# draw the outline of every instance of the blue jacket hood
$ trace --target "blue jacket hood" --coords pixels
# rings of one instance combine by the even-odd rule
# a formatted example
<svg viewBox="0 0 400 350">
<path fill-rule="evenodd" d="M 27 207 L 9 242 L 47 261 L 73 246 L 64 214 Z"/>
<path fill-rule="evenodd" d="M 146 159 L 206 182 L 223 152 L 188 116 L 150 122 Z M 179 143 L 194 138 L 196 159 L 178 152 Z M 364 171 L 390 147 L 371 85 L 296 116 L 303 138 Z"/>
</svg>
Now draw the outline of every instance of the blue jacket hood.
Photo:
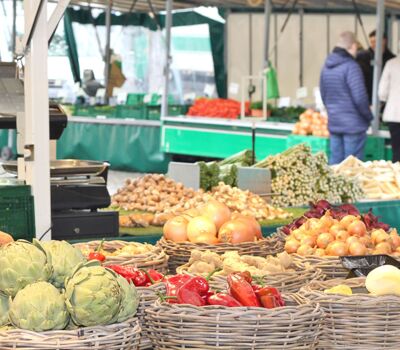
<svg viewBox="0 0 400 350">
<path fill-rule="evenodd" d="M 335 48 L 331 54 L 328 57 L 326 61 L 325 66 L 329 69 L 331 69 L 341 65 L 347 63 L 352 60 L 354 61 L 354 59 L 346 50 L 339 48 Z"/>
</svg>

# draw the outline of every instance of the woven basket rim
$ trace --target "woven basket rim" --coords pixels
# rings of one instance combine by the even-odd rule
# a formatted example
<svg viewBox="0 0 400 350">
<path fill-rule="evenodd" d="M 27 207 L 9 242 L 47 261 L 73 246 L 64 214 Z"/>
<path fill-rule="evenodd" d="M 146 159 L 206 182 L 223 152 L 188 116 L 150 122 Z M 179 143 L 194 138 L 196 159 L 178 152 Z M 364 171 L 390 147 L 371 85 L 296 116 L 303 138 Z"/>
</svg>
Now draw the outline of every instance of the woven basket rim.
<svg viewBox="0 0 400 350">
<path fill-rule="evenodd" d="M 307 298 L 313 296 L 318 299 L 318 303 L 330 303 L 360 304 L 360 302 L 376 303 L 377 302 L 395 302 L 400 304 L 400 296 L 395 294 L 382 296 L 362 293 L 355 293 L 352 295 L 330 294 L 324 293 L 324 289 L 342 284 L 343 285 L 347 285 L 351 287 L 365 287 L 365 277 L 356 277 L 358 278 L 346 279 L 333 279 L 326 281 L 311 281 L 308 285 L 303 287 L 300 293 Z"/>
<path fill-rule="evenodd" d="M 203 243 L 181 242 L 175 242 L 167 239 L 163 236 L 158 242 L 159 244 L 163 244 L 171 246 L 175 246 L 188 249 L 195 249 L 199 247 L 202 248 L 209 247 L 210 250 L 214 250 L 217 248 L 227 248 L 238 247 L 239 250 L 242 247 L 246 247 L 254 245 L 255 246 L 272 241 L 279 237 L 272 235 L 272 236 L 265 238 L 252 242 L 247 242 L 232 244 L 234 243 L 223 243 L 211 244 Z"/>
<path fill-rule="evenodd" d="M 295 265 L 295 269 L 291 269 L 291 271 L 283 271 L 273 272 L 261 275 L 252 275 L 253 277 L 260 278 L 265 278 L 269 277 L 282 278 L 286 277 L 289 275 L 295 274 L 297 276 L 299 271 L 306 272 L 316 272 L 319 270 L 322 274 L 322 270 L 317 267 L 310 265 L 305 264 L 302 262 L 298 262 L 294 261 L 291 266 Z M 197 274 L 189 273 L 187 270 L 189 266 L 189 263 L 182 265 L 177 268 L 177 273 L 181 273 L 193 275 L 208 275 L 206 274 Z M 226 278 L 228 275 L 222 275 L 218 274 L 220 275 L 215 275 L 211 277 L 211 279 L 216 278 Z"/>
<path fill-rule="evenodd" d="M 37 332 L 18 328 L 7 330 L 0 332 L 0 342 L 3 341 L 4 342 L 6 337 L 3 335 L 8 335 L 13 338 L 17 335 L 28 335 L 40 337 L 42 338 L 47 337 L 55 338 L 57 335 L 64 336 L 79 336 L 83 333 L 94 332 L 104 332 L 104 330 L 112 330 L 115 328 L 132 328 L 132 324 L 136 323 L 135 326 L 138 326 L 138 317 L 134 317 L 123 322 L 110 324 L 111 325 L 102 325 L 86 327 L 80 327 L 75 329 L 69 330 L 54 330 L 41 332 Z M 88 340 L 83 338 L 82 341 L 86 341 Z M 26 341 L 26 339 L 23 340 Z"/>
<path fill-rule="evenodd" d="M 104 245 L 107 250 L 112 251 L 129 245 L 134 246 L 145 245 L 151 247 L 150 251 L 134 255 L 127 254 L 112 256 L 107 256 L 104 262 L 104 266 L 117 264 L 118 265 L 130 265 L 142 267 L 154 268 L 163 272 L 167 269 L 169 257 L 161 246 L 157 245 L 153 245 L 146 243 L 145 244 L 137 242 L 128 242 L 120 240 L 115 240 L 111 241 L 105 241 Z M 98 246 L 101 242 L 99 239 L 94 241 L 74 244 L 74 246 L 78 248 L 88 246 Z"/>
<path fill-rule="evenodd" d="M 226 314 L 236 314 L 241 311 L 245 314 L 254 315 L 252 314 L 274 315 L 278 315 L 291 310 L 310 309 L 314 312 L 320 310 L 320 307 L 318 303 L 310 303 L 304 298 L 304 303 L 300 303 L 299 300 L 300 296 L 294 294 L 283 294 L 283 298 L 299 303 L 296 305 L 292 305 L 274 308 L 275 309 L 269 309 L 261 307 L 230 307 L 214 305 L 208 305 L 199 307 L 189 304 L 173 304 L 166 302 L 161 302 L 157 299 L 150 307 L 159 308 L 166 308 L 171 310 L 175 310 L 184 312 L 188 312 L 188 314 L 195 313 L 199 313 L 204 314 L 205 312 L 220 311 Z M 204 315 L 206 317 L 208 316 Z"/>
</svg>

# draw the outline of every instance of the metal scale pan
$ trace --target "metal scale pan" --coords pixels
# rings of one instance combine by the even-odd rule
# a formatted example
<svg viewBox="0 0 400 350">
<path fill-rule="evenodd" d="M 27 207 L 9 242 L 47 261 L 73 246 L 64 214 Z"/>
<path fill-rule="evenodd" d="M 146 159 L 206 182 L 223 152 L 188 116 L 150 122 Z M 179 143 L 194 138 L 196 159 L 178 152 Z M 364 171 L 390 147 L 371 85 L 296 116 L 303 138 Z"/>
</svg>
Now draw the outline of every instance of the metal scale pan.
<svg viewBox="0 0 400 350">
<path fill-rule="evenodd" d="M 50 162 L 50 173 L 52 178 L 66 177 L 89 176 L 93 177 L 101 175 L 110 165 L 106 162 L 102 162 L 82 160 L 66 159 L 64 160 L 54 160 Z M 4 161 L 2 165 L 5 171 L 12 174 L 18 174 L 17 161 Z"/>
</svg>

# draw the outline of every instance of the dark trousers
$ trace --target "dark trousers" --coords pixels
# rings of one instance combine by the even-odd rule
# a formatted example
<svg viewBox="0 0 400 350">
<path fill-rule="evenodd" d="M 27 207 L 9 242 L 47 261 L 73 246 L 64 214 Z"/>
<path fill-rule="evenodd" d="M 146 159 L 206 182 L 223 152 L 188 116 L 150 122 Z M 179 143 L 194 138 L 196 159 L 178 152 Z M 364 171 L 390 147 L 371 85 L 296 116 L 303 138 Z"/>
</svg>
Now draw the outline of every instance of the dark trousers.
<svg viewBox="0 0 400 350">
<path fill-rule="evenodd" d="M 400 123 L 386 123 L 388 124 L 391 137 L 391 142 L 393 155 L 392 162 L 396 162 L 400 161 Z"/>
</svg>

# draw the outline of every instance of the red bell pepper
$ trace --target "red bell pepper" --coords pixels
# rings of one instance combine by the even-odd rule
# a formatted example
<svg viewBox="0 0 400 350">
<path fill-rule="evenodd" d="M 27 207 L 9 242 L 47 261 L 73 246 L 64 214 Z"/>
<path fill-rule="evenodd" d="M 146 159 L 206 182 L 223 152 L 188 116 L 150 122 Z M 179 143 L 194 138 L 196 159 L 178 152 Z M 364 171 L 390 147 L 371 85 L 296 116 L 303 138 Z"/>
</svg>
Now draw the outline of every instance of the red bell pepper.
<svg viewBox="0 0 400 350">
<path fill-rule="evenodd" d="M 177 298 L 177 294 L 180 287 L 192 278 L 191 276 L 183 274 L 179 274 L 174 276 L 170 277 L 165 280 L 166 290 L 167 301 L 170 303 L 178 303 Z"/>
<path fill-rule="evenodd" d="M 196 277 L 192 277 L 187 281 L 178 289 L 177 296 L 177 300 L 179 304 L 189 304 L 197 306 L 202 306 L 206 305 L 206 300 L 203 298 L 209 293 L 209 285 L 206 279 L 202 277 L 198 276 Z"/>
<path fill-rule="evenodd" d="M 136 268 L 132 266 L 111 265 L 107 266 L 107 267 L 111 269 L 123 277 L 130 282 L 131 282 L 137 287 L 142 287 L 146 286 L 147 282 L 147 277 L 145 273 Z"/>
<path fill-rule="evenodd" d="M 282 297 L 280 293 L 276 288 L 272 287 L 264 287 L 260 289 L 256 292 L 256 293 L 263 307 L 270 309 L 278 307 L 285 306 L 285 302 Z"/>
<path fill-rule="evenodd" d="M 219 305 L 229 307 L 241 307 L 242 305 L 234 298 L 230 295 L 226 293 L 218 293 L 208 297 L 207 301 L 209 305 Z"/>
<path fill-rule="evenodd" d="M 251 284 L 246 280 L 247 274 L 244 275 L 240 273 L 235 273 L 228 275 L 227 280 L 229 288 L 230 295 L 238 301 L 244 306 L 249 306 L 260 307 L 261 305 L 258 299 L 256 294 L 253 289 Z"/>
<path fill-rule="evenodd" d="M 95 251 L 89 253 L 88 258 L 89 261 L 93 260 L 97 260 L 101 262 L 104 262 L 106 259 L 105 255 L 101 253 L 100 252 L 104 243 L 104 239 L 103 239 Z"/>
</svg>

